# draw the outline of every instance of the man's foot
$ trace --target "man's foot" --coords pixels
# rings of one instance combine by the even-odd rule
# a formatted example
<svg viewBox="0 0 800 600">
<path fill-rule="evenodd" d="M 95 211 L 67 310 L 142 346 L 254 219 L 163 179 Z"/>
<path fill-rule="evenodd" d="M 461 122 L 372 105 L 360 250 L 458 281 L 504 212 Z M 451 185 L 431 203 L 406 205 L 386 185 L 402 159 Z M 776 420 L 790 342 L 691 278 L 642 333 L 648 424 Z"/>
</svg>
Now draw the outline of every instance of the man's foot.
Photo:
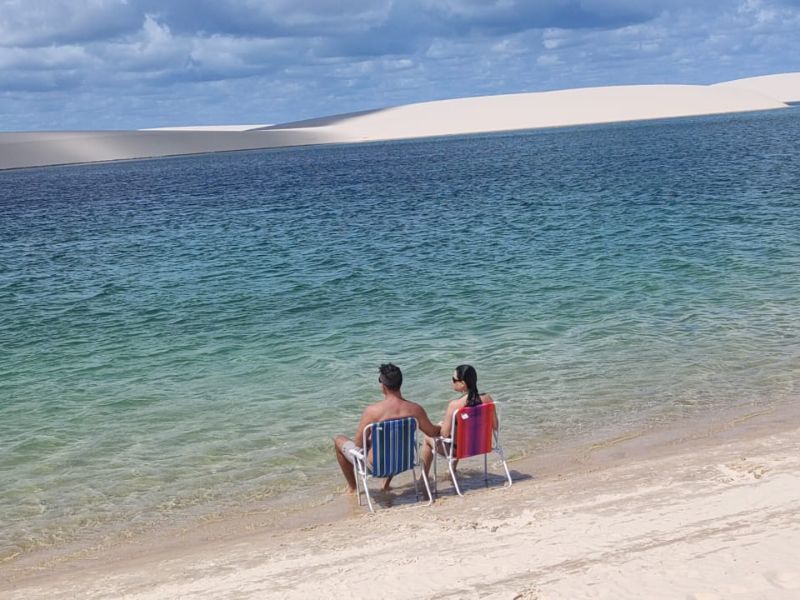
<svg viewBox="0 0 800 600">
<path fill-rule="evenodd" d="M 387 478 L 382 487 L 382 490 L 386 492 L 386 491 L 390 491 L 391 487 L 391 485 L 392 477 L 388 477 L 390 478 Z"/>
</svg>

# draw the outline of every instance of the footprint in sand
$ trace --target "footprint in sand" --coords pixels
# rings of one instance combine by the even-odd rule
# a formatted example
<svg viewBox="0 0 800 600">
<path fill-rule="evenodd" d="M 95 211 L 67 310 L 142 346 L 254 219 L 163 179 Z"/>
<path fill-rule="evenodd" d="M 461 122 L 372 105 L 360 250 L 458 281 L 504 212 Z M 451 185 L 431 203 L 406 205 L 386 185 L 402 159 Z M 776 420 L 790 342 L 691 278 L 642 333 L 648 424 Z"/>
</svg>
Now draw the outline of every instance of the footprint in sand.
<svg viewBox="0 0 800 600">
<path fill-rule="evenodd" d="M 514 596 L 512 600 L 539 600 L 540 596 L 538 590 L 532 588 L 528 588 L 521 591 Z"/>
<path fill-rule="evenodd" d="M 787 571 L 782 571 L 780 572 L 769 572 L 764 574 L 765 578 L 777 588 L 787 590 L 800 590 L 800 573 Z"/>
<path fill-rule="evenodd" d="M 734 463 L 722 464 L 717 465 L 717 471 L 722 474 L 721 481 L 725 483 L 731 483 L 735 481 L 749 478 L 754 479 L 761 479 L 770 470 L 762 465 L 754 464 L 743 461 Z"/>
</svg>

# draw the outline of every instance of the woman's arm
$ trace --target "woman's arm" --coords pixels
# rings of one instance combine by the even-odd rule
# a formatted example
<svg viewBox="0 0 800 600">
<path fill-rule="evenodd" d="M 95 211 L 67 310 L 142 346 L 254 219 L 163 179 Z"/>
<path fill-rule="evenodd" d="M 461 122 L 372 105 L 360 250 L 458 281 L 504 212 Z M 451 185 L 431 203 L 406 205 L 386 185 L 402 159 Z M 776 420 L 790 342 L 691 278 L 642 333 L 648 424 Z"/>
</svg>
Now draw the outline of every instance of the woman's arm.
<svg viewBox="0 0 800 600">
<path fill-rule="evenodd" d="M 462 397 L 449 403 L 445 415 L 441 428 L 441 437 L 450 437 L 452 434 L 451 428 L 453 415 L 455 411 L 462 406 L 466 396 L 462 396 Z"/>
</svg>

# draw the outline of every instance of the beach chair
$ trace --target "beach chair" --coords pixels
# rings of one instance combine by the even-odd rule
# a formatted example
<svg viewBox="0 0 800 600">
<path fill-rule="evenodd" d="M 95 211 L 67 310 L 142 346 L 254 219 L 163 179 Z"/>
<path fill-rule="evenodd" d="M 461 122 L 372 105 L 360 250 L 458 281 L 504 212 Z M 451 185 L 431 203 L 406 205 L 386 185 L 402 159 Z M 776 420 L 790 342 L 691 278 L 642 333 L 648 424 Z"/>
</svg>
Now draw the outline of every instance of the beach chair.
<svg viewBox="0 0 800 600">
<path fill-rule="evenodd" d="M 361 505 L 362 484 L 370 512 L 374 512 L 368 485 L 369 478 L 384 478 L 393 476 L 408 470 L 412 471 L 416 497 L 419 502 L 419 491 L 416 470 L 418 464 L 417 421 L 412 417 L 369 423 L 364 430 L 362 447 L 350 451 L 355 459 L 353 464 L 359 505 Z M 427 476 L 422 468 L 421 474 L 428 496 L 428 505 L 432 504 L 433 498 Z M 369 465 L 365 453 L 371 442 L 373 464 Z"/>
<path fill-rule="evenodd" d="M 507 487 L 512 485 L 512 480 L 502 448 L 499 444 L 499 431 L 493 428 L 496 412 L 496 403 L 483 403 L 476 406 L 460 408 L 453 414 L 449 438 L 437 437 L 435 442 L 441 450 L 448 463 L 448 467 L 455 489 L 459 496 L 463 496 L 459 486 L 455 470 L 455 462 L 470 457 L 483 455 L 484 461 L 484 481 L 488 487 L 488 453 L 495 452 L 500 457 L 508 481 Z M 438 492 L 437 485 L 437 464 L 438 452 L 434 452 L 434 491 Z"/>
</svg>

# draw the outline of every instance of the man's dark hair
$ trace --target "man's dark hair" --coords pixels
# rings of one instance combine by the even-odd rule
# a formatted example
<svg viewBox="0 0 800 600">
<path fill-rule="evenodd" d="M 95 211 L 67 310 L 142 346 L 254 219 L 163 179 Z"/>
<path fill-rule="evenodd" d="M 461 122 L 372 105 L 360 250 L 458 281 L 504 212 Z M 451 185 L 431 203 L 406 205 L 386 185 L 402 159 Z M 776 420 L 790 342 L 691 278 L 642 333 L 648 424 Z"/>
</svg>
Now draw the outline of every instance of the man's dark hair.
<svg viewBox="0 0 800 600">
<path fill-rule="evenodd" d="M 389 389 L 395 391 L 399 390 L 402 384 L 402 372 L 396 365 L 389 363 L 387 364 L 382 364 L 379 369 L 379 381 Z"/>
</svg>

